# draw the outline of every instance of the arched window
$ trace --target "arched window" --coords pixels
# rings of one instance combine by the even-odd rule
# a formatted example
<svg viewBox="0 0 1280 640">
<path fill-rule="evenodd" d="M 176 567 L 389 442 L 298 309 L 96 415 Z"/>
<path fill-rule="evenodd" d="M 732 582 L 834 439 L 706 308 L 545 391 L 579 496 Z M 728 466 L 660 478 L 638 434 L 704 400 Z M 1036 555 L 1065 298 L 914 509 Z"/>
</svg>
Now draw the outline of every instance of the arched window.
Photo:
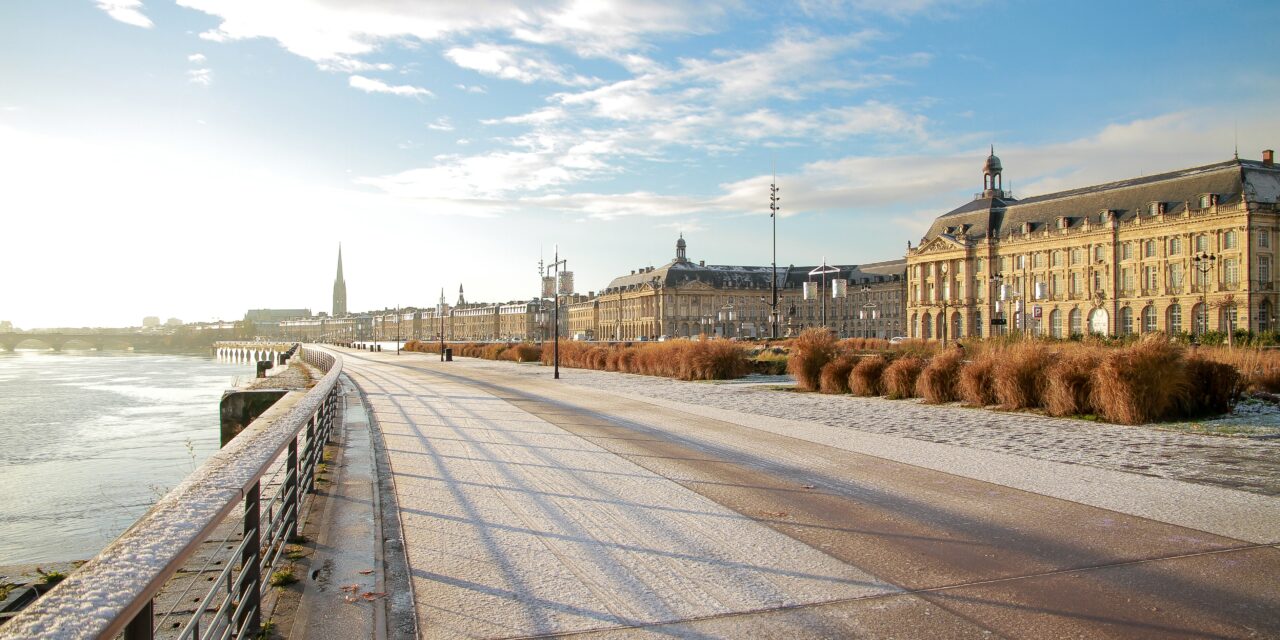
<svg viewBox="0 0 1280 640">
<path fill-rule="evenodd" d="M 952 324 L 950 337 L 958 339 L 964 336 L 963 331 L 963 322 L 961 313 L 957 311 L 953 313 L 952 320 Z"/>
<path fill-rule="evenodd" d="M 1073 308 L 1069 314 L 1069 333 L 1071 336 L 1084 335 L 1083 324 L 1083 314 L 1079 308 Z"/>
<path fill-rule="evenodd" d="M 973 322 L 971 334 L 975 337 L 981 337 L 983 333 L 982 315 L 980 311 L 979 312 L 975 312 Z"/>
<path fill-rule="evenodd" d="M 907 328 L 908 333 L 908 337 L 918 337 L 917 326 L 917 322 L 918 318 L 917 314 L 913 313 L 910 319 L 910 323 Z"/>
<path fill-rule="evenodd" d="M 1270 330 L 1274 327 L 1271 326 L 1272 316 L 1271 306 L 1268 300 L 1263 300 L 1259 309 L 1259 331 L 1265 331 Z"/>
<path fill-rule="evenodd" d="M 1133 317 L 1132 308 L 1125 306 L 1120 311 L 1120 325 L 1119 329 L 1121 335 L 1128 335 L 1132 333 L 1133 327 Z"/>
<path fill-rule="evenodd" d="M 1142 312 L 1142 331 L 1145 333 L 1149 333 L 1157 331 L 1157 321 L 1155 309 L 1152 305 L 1147 305 Z"/>
<path fill-rule="evenodd" d="M 1171 304 L 1167 311 L 1167 329 L 1170 334 L 1177 334 L 1183 332 L 1182 317 L 1182 311 L 1179 304 Z"/>
<path fill-rule="evenodd" d="M 1207 331 L 1207 318 L 1206 309 L 1203 304 L 1197 303 L 1193 306 L 1192 315 L 1193 320 L 1192 325 L 1192 332 L 1197 335 L 1200 335 Z"/>
<path fill-rule="evenodd" d="M 921 328 L 920 337 L 924 339 L 932 339 L 933 335 L 933 326 L 931 314 L 926 312 L 921 319 Z"/>
<path fill-rule="evenodd" d="M 1054 309 L 1050 314 L 1050 335 L 1054 338 L 1060 338 L 1064 337 L 1062 331 L 1062 314 L 1060 310 Z"/>
</svg>

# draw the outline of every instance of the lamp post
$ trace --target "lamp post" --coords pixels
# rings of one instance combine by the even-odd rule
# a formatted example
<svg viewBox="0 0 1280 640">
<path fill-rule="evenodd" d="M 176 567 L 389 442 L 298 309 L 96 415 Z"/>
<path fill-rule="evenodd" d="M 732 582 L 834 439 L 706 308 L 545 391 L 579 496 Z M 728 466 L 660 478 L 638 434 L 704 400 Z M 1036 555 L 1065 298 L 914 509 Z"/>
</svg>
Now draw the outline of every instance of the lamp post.
<svg viewBox="0 0 1280 640">
<path fill-rule="evenodd" d="M 943 349 L 945 350 L 947 343 L 948 332 L 950 321 L 948 316 L 947 309 L 950 287 L 949 278 L 947 274 L 948 270 L 948 266 L 945 262 L 939 265 L 939 270 L 943 277 L 941 296 L 942 298 L 942 319 L 940 336 L 942 340 Z"/>
<path fill-rule="evenodd" d="M 401 326 L 401 311 L 399 305 L 397 305 L 396 312 L 396 356 L 400 355 Z"/>
<path fill-rule="evenodd" d="M 824 257 L 822 265 L 810 271 L 808 276 L 820 275 L 822 284 L 820 295 L 821 301 L 821 319 L 824 330 L 828 329 L 827 322 L 825 289 L 826 275 L 829 273 L 839 273 L 839 268 L 828 266 Z"/>
<path fill-rule="evenodd" d="M 769 306 L 771 310 L 771 338 L 778 339 L 778 321 L 777 317 L 778 295 L 777 280 L 776 239 L 776 224 L 778 211 L 780 210 L 778 193 L 780 189 L 776 184 L 776 174 L 770 186 L 770 205 L 773 236 L 773 250 L 771 266 L 772 270 L 772 302 Z"/>
<path fill-rule="evenodd" d="M 1193 256 L 1191 261 L 1194 270 L 1200 274 L 1198 280 L 1202 296 L 1202 303 L 1200 311 L 1200 334 L 1201 338 L 1207 330 L 1207 302 L 1208 280 L 1207 275 L 1213 268 L 1216 263 L 1217 258 L 1216 254 L 1202 252 Z M 1196 336 L 1193 335 L 1193 344 L 1196 344 Z"/>
<path fill-rule="evenodd" d="M 996 290 L 992 296 L 992 300 L 996 303 L 993 307 L 999 305 L 997 304 L 1001 301 L 996 297 L 1003 292 L 1003 285 L 1004 275 L 998 272 L 989 277 L 989 281 Z M 1007 320 L 1004 316 L 1004 311 L 999 311 L 1002 320 L 1004 320 L 1005 331 L 1007 334 Z"/>
<path fill-rule="evenodd" d="M 439 316 L 440 326 L 439 339 L 440 337 L 440 361 L 445 362 L 445 318 L 444 314 L 445 302 L 444 292 L 442 287 L 437 309 L 437 315 Z"/>
<path fill-rule="evenodd" d="M 553 352 L 554 379 L 560 379 L 559 364 L 559 324 L 558 320 L 559 302 L 559 274 L 562 266 L 567 267 L 567 260 L 561 260 L 558 256 L 558 243 L 555 247 L 554 259 L 552 263 L 544 267 L 543 276 L 546 277 L 546 270 L 550 270 L 553 275 L 553 287 L 551 292 L 553 305 L 553 318 L 552 322 L 554 331 Z"/>
<path fill-rule="evenodd" d="M 722 332 L 721 337 L 728 338 L 728 329 L 729 323 L 733 322 L 735 318 L 735 312 L 733 304 L 729 303 L 721 307 L 717 314 L 718 318 L 722 325 Z"/>
<path fill-rule="evenodd" d="M 860 316 L 862 326 L 861 337 L 868 338 L 870 320 L 870 316 L 876 305 L 870 301 L 869 295 L 871 290 L 870 286 L 865 284 L 859 289 L 863 295 L 864 302 Z"/>
</svg>

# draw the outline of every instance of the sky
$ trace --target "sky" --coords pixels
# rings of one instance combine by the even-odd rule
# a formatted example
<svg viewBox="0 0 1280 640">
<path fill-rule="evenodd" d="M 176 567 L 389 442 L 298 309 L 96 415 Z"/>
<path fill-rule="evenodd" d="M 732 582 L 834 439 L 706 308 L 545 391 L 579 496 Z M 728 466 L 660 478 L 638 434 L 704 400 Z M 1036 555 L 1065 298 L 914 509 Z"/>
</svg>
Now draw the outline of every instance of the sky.
<svg viewBox="0 0 1280 640">
<path fill-rule="evenodd" d="M 863 263 L 901 258 L 934 218 L 968 201 L 982 186 L 981 168 L 992 144 L 1005 169 L 1004 185 L 1021 197 L 1225 160 L 1280 146 L 1280 73 L 1270 53 L 1280 2 L 1215 0 L 1029 2 L 1016 0 L 572 1 L 559 2 L 362 0 L 5 0 L 0 11 L 0 317 L 20 327 L 137 326 L 146 315 L 195 321 L 240 319 L 250 307 L 329 309 L 337 251 L 342 246 L 350 310 L 433 305 L 443 289 L 451 302 L 462 284 L 470 301 L 525 300 L 538 293 L 537 262 L 559 250 L 582 293 L 601 289 L 616 275 L 669 262 L 682 232 L 691 258 L 713 264 L 770 264 L 769 182 L 780 186 L 778 264 Z"/>
</svg>

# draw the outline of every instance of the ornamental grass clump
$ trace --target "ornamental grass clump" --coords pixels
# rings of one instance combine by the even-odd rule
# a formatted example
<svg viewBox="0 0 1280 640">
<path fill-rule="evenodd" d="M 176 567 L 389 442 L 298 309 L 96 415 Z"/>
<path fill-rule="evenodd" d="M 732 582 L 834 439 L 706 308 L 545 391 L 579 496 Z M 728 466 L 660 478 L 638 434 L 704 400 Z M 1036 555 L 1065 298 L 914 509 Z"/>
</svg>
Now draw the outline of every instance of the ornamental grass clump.
<svg viewBox="0 0 1280 640">
<path fill-rule="evenodd" d="M 850 392 L 849 382 L 852 371 L 860 358 L 852 354 L 843 354 L 837 356 L 821 368 L 819 391 L 825 394 L 846 394 Z"/>
<path fill-rule="evenodd" d="M 998 352 L 993 373 L 993 384 L 996 397 L 1002 408 L 1010 410 L 1037 408 L 1043 406 L 1043 397 L 1045 386 L 1045 374 L 1053 359 L 1047 347 L 1037 342 L 1025 341 Z"/>
<path fill-rule="evenodd" d="M 916 387 L 918 378 L 923 370 L 926 362 L 923 358 L 915 356 L 906 356 L 895 359 L 884 371 L 882 383 L 885 394 L 889 399 L 903 399 L 916 397 Z"/>
<path fill-rule="evenodd" d="M 713 380 L 737 378 L 746 374 L 750 368 L 744 351 L 734 342 L 723 340 L 703 340 L 685 344 L 681 379 L 688 380 Z"/>
<path fill-rule="evenodd" d="M 1231 411 L 1238 399 L 1243 385 L 1243 377 L 1236 368 L 1228 364 L 1214 361 L 1195 355 L 1185 359 L 1186 377 L 1188 383 L 1182 409 L 1184 414 L 1189 417 L 1212 415 L 1219 415 Z"/>
<path fill-rule="evenodd" d="M 984 407 L 996 404 L 998 400 L 995 393 L 994 384 L 994 375 L 997 355 L 1002 350 L 988 349 L 979 354 L 961 368 L 957 385 L 957 394 L 966 404 L 976 407 Z"/>
<path fill-rule="evenodd" d="M 889 360 L 880 354 L 860 359 L 851 371 L 849 378 L 849 386 L 852 393 L 859 396 L 872 397 L 883 395 L 884 391 L 882 383 L 885 369 L 889 366 Z"/>
<path fill-rule="evenodd" d="M 947 403 L 956 401 L 959 397 L 957 388 L 965 354 L 961 349 L 952 349 L 943 352 L 933 357 L 921 372 L 916 385 L 917 394 L 928 403 Z"/>
<path fill-rule="evenodd" d="M 1101 361 L 1092 378 L 1094 404 L 1101 415 L 1108 421 L 1123 424 L 1141 424 L 1176 417 L 1187 403 L 1189 388 L 1182 347 L 1162 340 L 1148 340 L 1134 345 L 1112 350 Z"/>
<path fill-rule="evenodd" d="M 796 378 L 798 388 L 805 391 L 814 391 L 819 389 L 822 368 L 837 355 L 836 339 L 826 329 L 809 329 L 802 333 L 791 345 L 787 368 L 789 373 Z"/>
<path fill-rule="evenodd" d="M 1044 403 L 1047 414 L 1054 416 L 1090 415 L 1098 413 L 1093 404 L 1092 376 L 1103 355 L 1095 348 L 1081 347 L 1068 350 L 1060 354 L 1057 360 L 1046 372 L 1046 381 Z"/>
</svg>

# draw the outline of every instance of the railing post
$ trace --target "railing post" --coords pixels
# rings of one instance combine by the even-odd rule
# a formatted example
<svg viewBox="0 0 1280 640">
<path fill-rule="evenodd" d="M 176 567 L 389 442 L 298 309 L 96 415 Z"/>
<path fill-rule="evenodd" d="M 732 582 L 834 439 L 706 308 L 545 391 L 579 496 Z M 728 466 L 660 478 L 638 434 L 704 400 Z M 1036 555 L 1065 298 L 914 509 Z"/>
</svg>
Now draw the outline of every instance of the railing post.
<svg viewBox="0 0 1280 640">
<path fill-rule="evenodd" d="M 124 640 L 153 640 L 154 636 L 154 602 L 149 600 L 144 606 L 127 625 L 124 632 Z"/>
<path fill-rule="evenodd" d="M 314 480 L 318 451 L 315 439 L 316 429 L 316 417 L 314 414 L 308 421 L 306 427 L 306 445 L 304 461 L 305 468 L 303 472 L 305 479 L 303 486 L 304 490 L 308 493 L 314 492 Z"/>
<path fill-rule="evenodd" d="M 298 533 L 299 509 L 300 499 L 299 486 L 298 442 L 296 435 L 290 440 L 288 447 L 288 457 L 285 490 L 285 500 L 283 506 L 283 511 L 288 519 L 283 525 L 286 534 L 285 539 L 287 541 L 296 537 Z"/>
<path fill-rule="evenodd" d="M 241 570 L 237 627 L 255 635 L 260 628 L 261 615 L 260 528 L 260 482 L 255 482 L 246 492 L 244 507 L 244 519 L 243 528 L 245 541 L 241 559 Z"/>
</svg>

